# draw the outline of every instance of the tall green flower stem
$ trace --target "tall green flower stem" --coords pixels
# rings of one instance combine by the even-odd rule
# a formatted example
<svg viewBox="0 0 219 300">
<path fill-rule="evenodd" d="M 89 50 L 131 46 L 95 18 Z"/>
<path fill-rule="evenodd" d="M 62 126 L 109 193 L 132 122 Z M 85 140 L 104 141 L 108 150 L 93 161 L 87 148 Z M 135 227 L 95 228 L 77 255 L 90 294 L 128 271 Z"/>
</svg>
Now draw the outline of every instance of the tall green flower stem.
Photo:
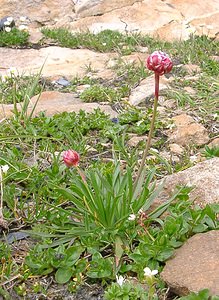
<svg viewBox="0 0 219 300">
<path fill-rule="evenodd" d="M 146 141 L 146 146 L 144 150 L 141 162 L 134 184 L 134 189 L 136 188 L 138 181 L 141 175 L 144 168 L 146 159 L 150 148 L 154 130 L 156 117 L 157 111 L 158 102 L 159 92 L 159 74 L 155 72 L 155 96 L 153 109 L 153 113 L 150 125 L 150 130 L 148 136 L 147 143 Z"/>
</svg>

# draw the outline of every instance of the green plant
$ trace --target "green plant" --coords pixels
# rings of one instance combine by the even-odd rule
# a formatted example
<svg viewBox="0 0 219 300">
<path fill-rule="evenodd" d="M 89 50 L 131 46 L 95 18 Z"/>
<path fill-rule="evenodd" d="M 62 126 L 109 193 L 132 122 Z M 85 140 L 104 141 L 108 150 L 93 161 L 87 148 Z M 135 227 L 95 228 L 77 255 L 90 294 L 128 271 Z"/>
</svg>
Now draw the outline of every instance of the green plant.
<svg viewBox="0 0 219 300">
<path fill-rule="evenodd" d="M 106 101 L 111 102 L 115 102 L 120 100 L 120 97 L 118 92 L 111 88 L 100 86 L 102 85 L 94 85 L 92 86 L 81 93 L 80 98 L 85 102 L 102 102 Z"/>
<path fill-rule="evenodd" d="M 210 296 L 210 294 L 208 290 L 207 289 L 203 289 L 205 290 L 202 290 L 197 293 L 192 293 L 187 296 L 179 298 L 181 299 L 179 300 L 218 300 L 219 298 L 219 296 Z"/>
<path fill-rule="evenodd" d="M 207 146 L 205 146 L 205 148 L 202 154 L 207 158 L 219 157 L 219 147 L 215 146 L 211 147 Z"/>
<path fill-rule="evenodd" d="M 29 33 L 25 31 L 21 31 L 15 28 L 11 28 L 13 29 L 9 32 L 4 31 L 0 31 L 0 47 L 4 47 L 19 46 L 24 46 L 28 44 Z"/>
<path fill-rule="evenodd" d="M 109 286 L 105 292 L 104 297 L 105 300 L 112 300 L 116 299 L 127 300 L 148 300 L 148 292 L 139 284 L 137 284 L 127 280 L 123 284 L 113 283 L 110 287 Z M 156 300 L 159 298 L 156 296 L 150 299 Z"/>
</svg>

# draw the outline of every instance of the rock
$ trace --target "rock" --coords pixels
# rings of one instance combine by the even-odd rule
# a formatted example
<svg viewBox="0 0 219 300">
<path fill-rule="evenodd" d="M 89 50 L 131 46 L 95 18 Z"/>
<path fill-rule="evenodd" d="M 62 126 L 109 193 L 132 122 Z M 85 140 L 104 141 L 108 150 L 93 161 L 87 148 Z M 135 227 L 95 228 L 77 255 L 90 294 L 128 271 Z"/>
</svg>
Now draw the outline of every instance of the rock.
<svg viewBox="0 0 219 300">
<path fill-rule="evenodd" d="M 149 1 L 116 1 L 114 0 L 113 3 L 127 3 L 126 7 L 117 8 L 118 4 L 111 5 L 111 1 L 104 1 L 104 5 L 106 3 L 111 6 L 111 10 L 103 15 L 95 16 L 89 16 L 85 18 L 73 21 L 69 25 L 71 29 L 75 31 L 79 31 L 87 29 L 92 32 L 97 33 L 106 29 L 115 30 L 122 32 L 137 32 L 145 34 L 153 34 L 160 27 L 170 22 L 174 19 L 182 19 L 181 13 L 169 6 L 165 3 L 158 0 L 153 0 L 153 4 Z M 132 3 L 132 5 L 128 5 Z"/>
<path fill-rule="evenodd" d="M 194 94 L 195 96 L 196 92 L 192 87 L 187 86 L 182 89 L 188 93 L 188 94 L 193 96 Z"/>
<path fill-rule="evenodd" d="M 211 295 L 219 295 L 219 231 L 213 230 L 206 233 L 197 234 L 187 240 L 183 246 L 175 251 L 174 257 L 166 262 L 166 265 L 161 274 L 162 279 L 163 279 L 175 294 L 182 296 L 186 295 L 192 292 L 198 292 L 203 289 L 209 289 Z"/>
<path fill-rule="evenodd" d="M 177 104 L 176 105 L 176 101 L 173 99 L 169 99 L 165 100 L 162 104 L 165 108 L 170 109 L 171 109 L 175 108 Z"/>
<path fill-rule="evenodd" d="M 202 207 L 209 203 L 219 203 L 219 158 L 213 158 L 196 164 L 196 165 L 187 169 L 171 175 L 169 175 L 164 178 L 165 182 L 163 191 L 162 191 L 157 200 L 159 204 L 167 200 L 174 191 L 176 186 L 184 186 L 186 185 L 194 188 L 189 194 L 190 198 L 194 203 L 199 205 Z"/>
<path fill-rule="evenodd" d="M 8 16 L 5 17 L 4 16 L 1 20 L 0 18 L 0 31 L 5 29 L 5 27 L 13 28 L 15 26 L 15 22 L 13 18 Z"/>
<path fill-rule="evenodd" d="M 76 0 L 75 9 L 76 14 L 81 18 L 92 16 L 102 15 L 104 14 L 123 7 L 129 6 L 141 0 L 135 1 L 137 0 L 119 0 L 121 1 L 113 0 L 110 1 L 106 0 Z"/>
<path fill-rule="evenodd" d="M 179 155 L 184 154 L 182 153 L 186 150 L 184 148 L 179 145 L 174 143 L 175 144 L 171 144 L 169 145 L 170 151 L 171 153 Z"/>
<path fill-rule="evenodd" d="M 212 140 L 208 145 L 209 148 L 215 147 L 219 147 L 219 138 L 216 138 Z"/>
<path fill-rule="evenodd" d="M 219 62 L 219 56 L 215 55 L 216 56 L 210 56 L 211 59 L 217 62 Z"/>
<path fill-rule="evenodd" d="M 186 64 L 181 67 L 190 75 L 193 75 L 197 73 L 200 73 L 201 72 L 201 68 L 197 65 L 191 64 Z"/>
<path fill-rule="evenodd" d="M 90 66 L 97 71 L 96 75 L 106 69 L 105 65 L 107 61 L 111 58 L 115 56 L 115 54 L 107 53 L 97 53 L 93 51 L 86 49 L 71 49 L 53 46 L 51 47 L 42 48 L 38 50 L 34 49 L 20 49 L 0 48 L 0 57 L 4 57 L 4 60 L 1 61 L 0 75 L 5 74 L 4 68 L 15 67 L 18 71 L 19 74 L 24 74 L 26 75 L 39 73 L 42 67 L 42 76 L 48 77 L 53 76 L 65 77 L 70 78 L 68 77 L 84 76 L 87 72 L 86 66 Z"/>
<path fill-rule="evenodd" d="M 185 114 L 181 114 L 172 118 L 173 121 L 176 127 L 172 129 L 167 132 L 167 134 L 169 138 L 169 142 L 178 144 L 182 146 L 193 144 L 200 146 L 208 143 L 209 141 L 209 137 L 207 131 L 204 126 L 200 124 L 195 122 L 195 121 L 192 117 Z"/>
<path fill-rule="evenodd" d="M 188 39 L 191 33 L 199 35 L 206 34 L 211 37 L 216 38 L 219 31 L 219 25 L 218 21 L 219 15 L 219 2 L 216 0 L 202 1 L 200 5 L 200 0 L 188 1 L 169 0 L 165 1 L 155 0 L 110 0 L 63 0 L 61 3 L 57 0 L 40 0 L 36 1 L 32 0 L 23 0 L 17 1 L 15 6 L 14 1 L 1 0 L 1 5 L 0 18 L 10 15 L 14 17 L 16 22 L 20 16 L 27 16 L 31 22 L 29 28 L 31 31 L 43 26 L 56 27 L 67 27 L 74 31 L 83 31 L 89 30 L 92 32 L 97 33 L 106 29 L 117 30 L 124 33 L 131 32 L 136 32 L 158 37 L 170 41 L 182 39 L 183 40 Z M 37 37 L 32 40 L 37 40 Z"/>
<path fill-rule="evenodd" d="M 140 85 L 133 89 L 129 97 L 129 102 L 130 104 L 135 106 L 146 100 L 146 98 L 149 98 L 154 96 L 155 85 L 154 76 L 153 74 L 152 76 L 148 77 L 140 82 Z M 170 82 L 170 78 L 169 81 L 165 76 L 161 76 L 160 79 L 160 92 L 168 88 L 168 83 Z"/>
<path fill-rule="evenodd" d="M 72 0 L 63 0 L 61 4 L 59 0 L 46 0 L 48 1 L 40 0 L 36 1 L 30 0 L 22 0 L 14 2 L 15 1 L 1 0 L 1 4 L 0 17 L 8 15 L 12 16 L 15 20 L 20 18 L 20 16 L 27 16 L 31 20 L 33 27 L 40 27 L 44 25 L 58 25 L 58 20 L 65 20 L 66 24 L 68 23 L 70 19 L 74 16 L 73 9 L 74 9 L 74 5 Z"/>
<path fill-rule="evenodd" d="M 142 1 L 123 0 L 119 1 L 95 0 L 91 1 L 86 0 L 75 3 L 75 10 L 79 18 L 78 20 L 74 20 L 68 25 L 75 31 L 87 29 L 95 33 L 99 32 L 106 29 L 117 30 L 121 32 L 137 32 L 151 35 L 170 41 L 178 39 L 185 40 L 189 38 L 191 34 L 206 34 L 212 37 L 216 37 L 218 31 L 218 15 L 219 3 L 214 0 L 209 0 L 209 2 L 201 5 L 199 0 L 189 3 L 192 1 L 180 1 L 176 0 L 162 1 L 156 0 L 150 1 L 146 0 Z"/>
<path fill-rule="evenodd" d="M 58 113 L 65 112 L 74 112 L 78 113 L 81 109 L 89 113 L 98 108 L 107 114 L 109 114 L 112 119 L 119 115 L 108 105 L 102 105 L 95 103 L 83 103 L 80 99 L 76 98 L 74 94 L 68 93 L 63 93 L 55 91 L 47 91 L 42 93 L 40 96 L 38 95 L 31 98 L 30 103 L 28 107 L 27 112 L 29 114 L 31 113 L 36 102 L 37 104 L 33 113 L 33 117 L 37 115 L 41 112 L 45 112 L 47 116 L 51 116 Z M 0 119 L 14 115 L 12 111 L 14 107 L 12 103 L 8 105 L 2 105 L 0 109 Z M 18 107 L 19 112 L 22 106 L 22 102 Z"/>
<path fill-rule="evenodd" d="M 135 147 L 142 141 L 146 142 L 147 140 L 147 136 L 145 135 L 143 136 L 134 136 L 129 139 L 127 143 L 127 145 L 131 147 Z"/>
</svg>

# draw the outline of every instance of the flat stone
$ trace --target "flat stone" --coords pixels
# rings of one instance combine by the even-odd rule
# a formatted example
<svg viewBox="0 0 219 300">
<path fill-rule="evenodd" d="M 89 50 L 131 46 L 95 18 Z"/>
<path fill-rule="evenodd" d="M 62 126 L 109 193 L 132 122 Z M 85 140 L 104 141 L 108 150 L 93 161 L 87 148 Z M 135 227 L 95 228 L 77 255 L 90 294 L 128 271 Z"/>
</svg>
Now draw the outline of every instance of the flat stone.
<svg viewBox="0 0 219 300">
<path fill-rule="evenodd" d="M 145 135 L 143 136 L 133 136 L 128 140 L 127 145 L 131 147 L 135 147 L 142 141 L 144 141 L 146 144 L 147 139 L 147 136 Z"/>
<path fill-rule="evenodd" d="M 129 97 L 129 102 L 130 104 L 135 106 L 141 103 L 147 99 L 145 98 L 150 98 L 154 96 L 155 86 L 154 74 L 141 81 L 139 85 L 131 91 L 131 93 Z M 168 88 L 169 87 L 168 83 L 172 80 L 166 78 L 165 76 L 161 76 L 160 78 L 160 82 L 159 89 L 160 87 L 160 92 Z"/>
<path fill-rule="evenodd" d="M 186 64 L 181 67 L 190 75 L 193 75 L 197 73 L 200 73 L 201 72 L 201 68 L 197 65 L 193 64 Z"/>
<path fill-rule="evenodd" d="M 196 93 L 196 91 L 191 87 L 187 86 L 182 89 L 185 91 L 190 95 L 194 96 Z"/>
<path fill-rule="evenodd" d="M 177 155 L 179 155 L 184 154 L 182 153 L 186 150 L 184 148 L 177 144 L 170 144 L 169 146 L 171 154 L 172 153 L 173 153 Z"/>
<path fill-rule="evenodd" d="M 219 138 L 216 138 L 212 140 L 208 145 L 208 147 L 211 147 L 209 148 L 214 147 L 219 147 Z"/>
<path fill-rule="evenodd" d="M 108 12 L 110 12 L 126 6 L 129 6 L 139 1 L 140 2 L 141 0 L 135 1 L 137 0 L 119 0 L 121 1 L 113 0 L 110 1 L 106 0 L 76 0 L 75 7 L 75 11 L 78 17 L 82 18 L 91 16 L 102 15 Z"/>
<path fill-rule="evenodd" d="M 27 75 L 39 73 L 41 69 L 42 76 L 49 77 L 57 76 L 70 78 L 69 77 L 83 76 L 87 74 L 87 65 L 91 66 L 97 73 L 96 75 L 106 69 L 106 64 L 109 59 L 116 56 L 115 54 L 109 53 L 97 53 L 93 51 L 86 49 L 72 49 L 53 46 L 51 47 L 42 48 L 38 50 L 34 49 L 20 49 L 0 48 L 0 57 L 5 57 L 1 62 L 0 76 L 6 73 L 6 70 L 12 67 L 16 68 L 19 74 L 23 74 Z"/>
<path fill-rule="evenodd" d="M 57 0 L 40 0 L 36 1 L 32 0 L 20 0 L 14 4 L 15 1 L 1 0 L 0 18 L 7 16 L 14 16 L 16 24 L 20 16 L 27 16 L 30 20 L 28 27 L 32 30 L 40 28 L 44 26 L 50 27 L 65 27 L 75 31 L 85 31 L 89 30 L 95 33 L 108 29 L 117 30 L 124 33 L 131 32 L 136 32 L 149 35 L 170 41 L 177 40 L 187 40 L 191 34 L 200 35 L 207 35 L 213 38 L 218 38 L 219 26 L 219 2 L 216 0 L 203 1 L 197 0 L 192 1 L 180 0 L 167 0 L 163 1 L 159 0 L 83 0 L 65 0 L 61 2 Z M 37 36 L 33 40 L 37 41 Z"/>
<path fill-rule="evenodd" d="M 172 194 L 175 190 L 176 186 L 184 186 L 186 185 L 194 188 L 189 194 L 190 198 L 194 203 L 203 207 L 207 204 L 212 203 L 219 203 L 219 158 L 216 157 L 211 159 L 198 163 L 194 166 L 187 169 L 171 175 L 165 176 L 164 181 L 165 182 L 164 187 L 156 202 L 158 204 L 162 203 L 168 199 Z"/>
<path fill-rule="evenodd" d="M 206 233 L 197 234 L 187 240 L 183 246 L 175 251 L 173 258 L 167 261 L 165 266 L 161 274 L 162 279 L 163 279 L 175 294 L 182 296 L 186 295 L 192 292 L 198 292 L 203 289 L 209 289 L 211 295 L 219 295 L 219 231 L 214 230 Z"/>
<path fill-rule="evenodd" d="M 169 138 L 169 142 L 178 144 L 182 146 L 185 146 L 191 144 L 199 145 L 200 146 L 208 143 L 210 138 L 209 137 L 207 131 L 204 126 L 200 124 L 195 122 L 195 121 L 192 117 L 185 114 L 181 114 L 172 118 L 173 121 L 175 125 L 175 127 L 167 132 L 167 134 Z"/>
<path fill-rule="evenodd" d="M 26 16 L 30 18 L 32 23 L 37 27 L 41 27 L 43 25 L 48 25 L 50 24 L 57 25 L 58 20 L 62 19 L 69 22 L 69 17 L 74 15 L 73 11 L 74 5 L 72 0 L 65 0 L 61 3 L 57 0 L 46 0 L 48 1 L 40 0 L 35 1 L 33 0 L 22 0 L 16 1 L 1 0 L 1 4 L 0 17 L 7 16 L 13 16 L 16 22 L 21 16 Z"/>
<path fill-rule="evenodd" d="M 28 106 L 27 113 L 28 114 L 32 113 L 32 111 L 37 101 L 37 104 L 34 110 L 33 115 L 34 116 L 38 115 L 41 112 L 45 112 L 47 116 L 52 116 L 55 114 L 65 112 L 74 112 L 78 113 L 81 109 L 89 113 L 93 111 L 98 108 L 107 114 L 109 114 L 112 119 L 118 116 L 117 112 L 112 109 L 110 105 L 101 105 L 97 103 L 83 103 L 80 99 L 76 98 L 74 94 L 68 93 L 63 93 L 55 91 L 47 91 L 39 95 L 32 97 Z M 12 111 L 14 108 L 13 104 L 9 104 L 7 105 L 2 105 L 0 108 L 0 119 L 14 115 Z M 23 103 L 19 103 L 18 106 L 18 111 L 20 111 Z"/>
</svg>

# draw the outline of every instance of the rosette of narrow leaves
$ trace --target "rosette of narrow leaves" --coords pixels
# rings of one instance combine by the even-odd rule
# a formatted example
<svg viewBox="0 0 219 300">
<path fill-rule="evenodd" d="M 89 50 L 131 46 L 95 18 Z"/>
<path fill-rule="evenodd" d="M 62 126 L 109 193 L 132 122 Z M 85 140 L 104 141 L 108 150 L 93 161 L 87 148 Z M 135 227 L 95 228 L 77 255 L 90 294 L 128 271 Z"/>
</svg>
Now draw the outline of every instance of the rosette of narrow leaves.
<svg viewBox="0 0 219 300">
<path fill-rule="evenodd" d="M 58 245 L 63 242 L 67 242 L 74 237 L 88 236 L 92 233 L 98 236 L 106 234 L 110 234 L 112 238 L 109 242 L 116 241 L 118 250 L 121 240 L 118 236 L 122 238 L 125 236 L 125 232 L 128 226 L 134 227 L 135 223 L 129 221 L 130 214 L 138 214 L 139 210 L 147 211 L 151 206 L 154 200 L 162 189 L 162 185 L 155 188 L 155 183 L 151 183 L 155 173 L 154 169 L 148 172 L 144 171 L 139 178 L 135 189 L 134 187 L 133 178 L 131 167 L 123 171 L 119 163 L 115 163 L 112 171 L 108 173 L 101 171 L 91 170 L 86 173 L 86 181 L 77 175 L 72 178 L 72 184 L 68 187 L 53 186 L 59 198 L 66 203 L 65 209 L 60 207 L 55 208 L 59 214 L 69 214 L 69 221 L 63 226 L 52 225 L 52 230 L 58 233 L 60 240 L 56 240 L 53 245 Z M 153 220 L 159 217 L 167 208 L 173 199 L 171 199 L 164 204 L 154 210 L 147 215 L 149 219 Z"/>
</svg>

